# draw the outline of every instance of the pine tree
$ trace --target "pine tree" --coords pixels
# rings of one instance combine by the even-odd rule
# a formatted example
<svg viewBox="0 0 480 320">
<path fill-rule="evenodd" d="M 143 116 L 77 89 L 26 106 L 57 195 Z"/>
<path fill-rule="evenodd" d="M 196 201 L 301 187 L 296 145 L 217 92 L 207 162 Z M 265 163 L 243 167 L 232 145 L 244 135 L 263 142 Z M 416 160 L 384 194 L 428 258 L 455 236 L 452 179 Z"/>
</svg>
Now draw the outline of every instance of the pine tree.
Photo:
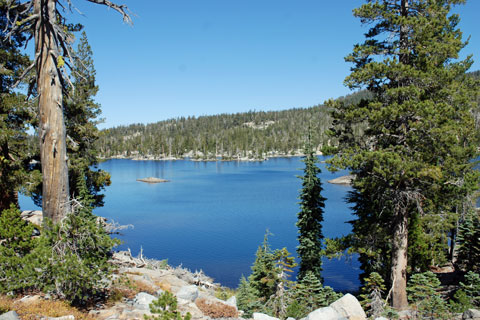
<svg viewBox="0 0 480 320">
<path fill-rule="evenodd" d="M 445 302 L 438 291 L 440 287 L 440 282 L 434 273 L 430 271 L 412 275 L 408 283 L 407 291 L 408 293 L 408 298 L 411 303 L 415 305 L 416 310 L 419 314 L 421 319 L 451 319 L 451 316 L 447 314 L 448 310 Z"/>
<path fill-rule="evenodd" d="M 275 256 L 268 242 L 268 236 L 271 235 L 267 229 L 262 245 L 258 247 L 255 260 L 251 268 L 252 272 L 248 278 L 250 286 L 254 290 L 257 297 L 266 301 L 275 293 L 278 274 L 276 274 L 275 265 Z"/>
<path fill-rule="evenodd" d="M 20 76 L 30 62 L 27 56 L 21 53 L 21 49 L 26 41 L 26 34 L 19 34 L 10 41 L 4 41 L 5 35 L 7 4 L 6 0 L 0 0 L 0 213 L 4 210 L 9 209 L 12 203 L 17 205 L 17 193 L 21 187 L 23 182 L 28 181 L 28 164 L 32 158 L 27 143 L 27 128 L 34 118 L 29 104 L 26 100 L 25 96 L 13 90 L 12 86 L 18 81 Z M 24 82 L 28 82 L 27 78 Z"/>
<path fill-rule="evenodd" d="M 254 289 L 252 288 L 250 284 L 244 276 L 241 277 L 240 283 L 238 287 L 236 296 L 238 309 L 244 311 L 244 317 L 251 317 L 254 312 L 260 312 L 264 310 L 264 306 L 262 302 L 260 302 L 256 294 Z"/>
<path fill-rule="evenodd" d="M 93 197 L 95 201 L 95 206 L 99 206 L 103 205 L 103 195 L 99 194 L 100 191 L 110 184 L 110 175 L 106 172 L 96 168 L 98 161 L 98 152 L 96 144 L 100 134 L 97 125 L 100 121 L 98 118 L 101 112 L 99 104 L 93 100 L 98 91 L 98 87 L 95 83 L 95 70 L 92 57 L 93 53 L 87 39 L 86 33 L 82 32 L 76 53 L 76 57 L 75 64 L 72 70 L 73 87 L 69 94 L 65 100 L 65 119 L 67 138 L 67 150 L 68 160 L 70 197 L 73 198 L 77 197 L 79 193 L 77 186 L 78 177 L 85 177 L 88 191 Z"/>
<path fill-rule="evenodd" d="M 8 11 L 6 24 L 7 38 L 11 40 L 20 34 L 29 33 L 35 40 L 35 47 L 34 64 L 30 65 L 26 71 L 36 68 L 36 78 L 38 97 L 38 130 L 43 183 L 42 188 L 42 209 L 44 217 L 52 219 L 56 224 L 70 212 L 69 203 L 69 188 L 66 145 L 66 132 L 63 112 L 64 106 L 64 93 L 67 89 L 67 79 L 65 58 L 72 56 L 71 43 L 71 35 L 61 11 L 57 10 L 57 4 L 63 6 L 60 0 L 30 0 L 24 1 L 15 0 L 6 2 Z M 126 22 L 132 22 L 124 6 L 117 5 L 109 1 L 90 0 L 90 2 L 105 5 L 119 12 Z M 20 14 L 27 15 L 28 19 L 18 19 Z"/>
<path fill-rule="evenodd" d="M 458 251 L 457 262 L 464 270 L 479 273 L 480 271 L 480 218 L 478 212 L 472 211 L 467 214 L 465 218 L 461 223 L 459 227 L 459 233 L 457 238 L 458 244 Z"/>
<path fill-rule="evenodd" d="M 408 304 L 406 293 L 408 237 L 411 218 L 413 214 L 435 215 L 440 225 L 456 214 L 455 209 L 478 185 L 479 174 L 474 172 L 471 160 L 477 157 L 478 134 L 471 110 L 475 108 L 478 85 L 474 80 L 466 77 L 465 73 L 473 63 L 469 57 L 462 61 L 456 61 L 459 51 L 465 46 L 461 33 L 457 28 L 459 17 L 450 13 L 451 6 L 464 2 L 460 0 L 429 1 L 425 0 L 378 0 L 368 2 L 354 11 L 354 15 L 360 18 L 363 23 L 372 23 L 365 42 L 354 47 L 354 51 L 345 59 L 355 65 L 345 82 L 351 89 L 367 89 L 373 96 L 368 100 L 362 100 L 357 104 L 348 105 L 340 101 L 329 103 L 333 107 L 334 127 L 331 133 L 339 140 L 337 154 L 330 163 L 337 168 L 346 168 L 356 175 L 350 200 L 353 204 L 357 218 L 353 222 L 353 242 L 365 265 L 376 256 L 381 257 L 380 274 L 390 273 L 389 285 L 392 285 L 392 306 L 397 309 L 405 309 Z M 359 125 L 367 127 L 361 135 L 355 135 L 352 129 Z M 433 242 L 429 243 L 431 250 L 436 250 Z M 448 232 L 439 227 L 438 232 Z"/>
<path fill-rule="evenodd" d="M 365 285 L 361 289 L 362 293 L 360 296 L 362 305 L 370 317 L 374 318 L 378 318 L 384 313 L 385 309 L 385 302 L 383 298 L 386 289 L 384 281 L 379 273 L 373 272 L 365 279 Z"/>
<path fill-rule="evenodd" d="M 300 206 L 301 210 L 298 214 L 298 219 L 296 225 L 299 230 L 297 253 L 300 260 L 300 266 L 297 279 L 301 281 L 309 270 L 321 281 L 321 267 L 322 263 L 321 258 L 323 236 L 322 231 L 323 212 L 325 198 L 321 196 L 322 186 L 319 176 L 320 170 L 316 164 L 318 160 L 314 154 L 311 142 L 310 133 L 304 150 L 305 157 L 301 160 L 305 164 L 304 175 L 299 177 L 302 181 L 302 189 L 300 195 Z"/>
</svg>

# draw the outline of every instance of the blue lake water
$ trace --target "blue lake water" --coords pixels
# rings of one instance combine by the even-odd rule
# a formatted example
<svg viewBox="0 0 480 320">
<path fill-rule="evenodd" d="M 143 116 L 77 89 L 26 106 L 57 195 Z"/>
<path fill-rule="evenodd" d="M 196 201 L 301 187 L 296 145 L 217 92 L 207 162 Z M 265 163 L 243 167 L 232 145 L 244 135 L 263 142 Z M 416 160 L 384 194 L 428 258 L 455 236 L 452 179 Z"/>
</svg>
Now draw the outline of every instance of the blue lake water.
<svg viewBox="0 0 480 320">
<path fill-rule="evenodd" d="M 296 176 L 302 174 L 303 164 L 298 157 L 290 158 L 274 158 L 264 162 L 214 162 L 110 160 L 102 163 L 99 167 L 111 173 L 112 185 L 106 189 L 105 206 L 95 210 L 95 214 L 112 219 L 121 224 L 133 224 L 135 228 L 123 231 L 120 238 L 124 243 L 119 249 L 130 248 L 135 256 L 143 246 L 144 255 L 150 258 L 167 259 L 170 265 L 181 265 L 193 270 L 202 270 L 222 285 L 236 287 L 242 274 L 248 276 L 258 247 L 262 241 L 267 228 L 273 235 L 268 239 L 273 249 L 285 247 L 294 255 L 297 244 L 297 229 L 295 225 L 299 209 L 298 198 L 301 182 Z M 323 232 L 326 237 L 340 236 L 349 232 L 351 226 L 346 223 L 351 217 L 351 212 L 344 200 L 349 187 L 329 184 L 327 180 L 346 174 L 342 172 L 332 174 L 325 169 L 325 165 L 321 163 L 323 187 L 323 196 L 327 198 L 324 217 Z M 353 291 L 358 288 L 359 265 L 356 259 L 344 260 L 324 260 L 322 275 L 326 284 L 337 290 Z M 168 183 L 148 184 L 135 180 L 151 176 L 172 180 Z M 21 196 L 20 202 L 23 210 L 35 208 L 29 199 Z"/>
</svg>

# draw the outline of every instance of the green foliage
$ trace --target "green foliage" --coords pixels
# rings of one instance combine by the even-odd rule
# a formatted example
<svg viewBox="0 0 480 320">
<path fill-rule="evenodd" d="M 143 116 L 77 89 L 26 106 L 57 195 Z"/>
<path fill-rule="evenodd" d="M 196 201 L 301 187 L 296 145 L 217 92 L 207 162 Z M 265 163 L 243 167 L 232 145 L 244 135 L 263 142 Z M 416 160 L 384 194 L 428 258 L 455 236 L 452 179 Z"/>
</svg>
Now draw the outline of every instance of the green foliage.
<svg viewBox="0 0 480 320">
<path fill-rule="evenodd" d="M 312 144 L 318 149 L 329 142 L 324 132 L 330 125 L 331 121 L 328 108 L 318 105 L 311 108 L 264 112 L 260 111 L 251 111 L 243 113 L 195 117 L 182 117 L 145 125 L 141 124 L 134 124 L 127 126 L 121 126 L 104 130 L 98 142 L 99 149 L 102 156 L 109 157 L 120 155 L 130 157 L 151 155 L 155 157 L 190 157 L 198 159 L 214 159 L 218 156 L 225 160 L 234 160 L 245 157 L 256 159 L 263 159 L 269 155 L 291 155 L 302 149 L 304 142 L 304 130 L 310 121 L 318 127 L 318 131 L 312 133 Z"/>
<path fill-rule="evenodd" d="M 0 5 L 0 28 L 2 41 L 0 41 L 0 143 L 0 212 L 10 208 L 11 203 L 17 204 L 17 192 L 26 186 L 26 182 L 32 182 L 29 176 L 31 167 L 29 164 L 33 157 L 33 153 L 28 143 L 27 129 L 29 125 L 35 122 L 33 105 L 27 101 L 25 96 L 12 88 L 23 72 L 31 63 L 27 55 L 23 54 L 22 48 L 26 39 L 26 34 L 15 34 L 10 41 L 4 41 L 6 26 L 6 13 L 8 5 L 13 5 L 13 3 L 2 1 Z M 17 11 L 19 9 L 12 9 L 11 15 L 19 14 L 19 19 L 26 18 L 25 14 Z M 27 84 L 32 78 L 29 74 L 21 84 Z"/>
<path fill-rule="evenodd" d="M 103 195 L 99 193 L 110 184 L 110 175 L 106 172 L 97 168 L 98 160 L 98 153 L 96 142 L 100 138 L 100 134 L 97 125 L 102 121 L 98 119 L 101 113 L 100 105 L 93 100 L 99 89 L 95 82 L 95 77 L 96 73 L 92 57 L 93 53 L 87 39 L 86 33 L 82 32 L 76 52 L 76 58 L 72 73 L 74 87 L 71 90 L 64 102 L 65 108 L 65 122 L 67 137 L 67 148 L 69 175 L 70 197 L 78 197 L 79 191 L 76 183 L 79 177 L 85 177 L 88 190 L 93 197 L 95 206 L 103 206 Z"/>
<path fill-rule="evenodd" d="M 153 301 L 150 305 L 150 312 L 154 314 L 158 314 L 158 316 L 153 315 L 151 316 L 144 315 L 144 319 L 149 320 L 190 320 L 192 314 L 188 313 L 184 316 L 181 315 L 179 311 L 177 311 L 177 300 L 175 296 L 171 293 L 166 291 L 161 294 L 157 300 Z"/>
<path fill-rule="evenodd" d="M 252 316 L 253 312 L 260 312 L 264 311 L 264 304 L 260 302 L 259 298 L 257 296 L 255 291 L 247 280 L 244 276 L 242 276 L 237 292 L 236 296 L 238 309 L 244 311 L 244 316 L 248 318 Z"/>
<path fill-rule="evenodd" d="M 258 247 L 255 260 L 251 268 L 252 272 L 248 279 L 250 286 L 254 291 L 256 296 L 266 301 L 275 293 L 276 288 L 277 274 L 275 268 L 275 256 L 268 242 L 269 231 L 267 229 L 262 245 Z"/>
<path fill-rule="evenodd" d="M 390 272 L 402 267 L 402 272 L 424 271 L 429 264 L 443 262 L 450 258 L 448 254 L 449 235 L 458 218 L 457 211 L 478 187 L 479 175 L 474 169 L 479 137 L 472 112 L 477 106 L 476 100 L 480 86 L 477 80 L 465 75 L 473 62 L 470 57 L 457 61 L 460 50 L 465 46 L 458 26 L 459 16 L 450 13 L 451 6 L 463 2 L 458 0 L 435 1 L 412 1 L 406 10 L 399 10 L 397 1 L 369 1 L 354 11 L 354 15 L 370 26 L 364 42 L 355 46 L 352 53 L 345 58 L 353 64 L 352 72 L 344 81 L 350 89 L 365 89 L 372 94 L 354 104 L 338 100 L 328 104 L 333 110 L 333 127 L 329 133 L 340 142 L 333 151 L 337 154 L 329 162 L 333 169 L 348 169 L 356 176 L 348 201 L 353 204 L 355 218 L 352 222 L 352 235 L 349 242 L 352 250 L 360 253 L 360 261 L 365 274 L 377 271 L 386 282 L 391 280 Z M 392 262 L 393 253 L 403 249 L 399 242 L 412 235 L 408 250 L 409 269 Z M 359 126 L 365 130 L 354 132 Z M 397 237 L 392 236 L 407 230 Z"/>
<path fill-rule="evenodd" d="M 434 273 L 430 271 L 429 272 L 413 274 L 409 281 L 407 289 L 409 302 L 413 304 L 416 309 L 416 311 L 421 318 L 438 319 L 450 319 L 450 315 L 448 313 L 447 305 L 438 292 L 440 286 L 440 282 Z"/>
<path fill-rule="evenodd" d="M 318 176 L 320 170 L 316 164 L 318 160 L 313 151 L 311 144 L 310 133 L 304 150 L 305 156 L 302 161 L 305 162 L 304 175 L 299 177 L 302 181 L 302 189 L 300 193 L 300 206 L 301 210 L 298 214 L 298 217 L 296 225 L 299 230 L 297 253 L 300 260 L 300 266 L 297 278 L 301 281 L 309 270 L 321 281 L 321 267 L 322 263 L 321 259 L 323 234 L 322 233 L 323 209 L 325 205 L 325 198 L 321 196 L 322 186 L 321 182 Z"/>
<path fill-rule="evenodd" d="M 252 266 L 252 272 L 247 281 L 243 276 L 241 280 L 237 292 L 237 302 L 240 309 L 246 312 L 249 317 L 254 312 L 262 312 L 271 314 L 282 317 L 286 313 L 287 301 L 288 297 L 287 290 L 292 286 L 292 282 L 288 279 L 296 264 L 293 258 L 286 248 L 279 249 L 272 251 L 268 242 L 268 237 L 270 234 L 267 229 L 262 245 L 257 249 L 256 258 Z"/>
<path fill-rule="evenodd" d="M 287 316 L 292 316 L 303 317 L 318 308 L 327 306 L 338 299 L 343 295 L 335 292 L 330 286 L 323 286 L 315 274 L 311 271 L 307 271 L 302 280 L 298 282 L 296 286 L 292 290 L 291 296 L 292 300 L 287 310 Z"/>
<path fill-rule="evenodd" d="M 108 261 L 113 247 L 119 243 L 116 239 L 111 239 L 104 229 L 101 223 L 92 213 L 92 205 L 93 201 L 86 188 L 84 179 L 78 179 L 79 203 L 72 213 L 68 214 L 60 223 L 54 225 L 49 221 L 44 221 L 44 226 L 39 245 L 34 252 L 40 262 L 39 267 L 39 285 L 44 291 L 48 291 L 75 304 L 84 304 L 96 294 L 105 289 L 113 267 Z"/>
<path fill-rule="evenodd" d="M 386 302 L 383 298 L 386 289 L 384 281 L 380 275 L 376 272 L 372 272 L 369 276 L 364 279 L 364 285 L 361 289 L 362 294 L 360 296 L 361 299 L 360 302 L 367 314 L 373 318 L 377 318 L 384 314 Z"/>
<path fill-rule="evenodd" d="M 32 238 L 34 228 L 32 225 L 21 219 L 19 210 L 12 204 L 11 208 L 3 211 L 0 216 L 0 293 L 15 292 L 20 292 L 34 286 L 34 265 L 31 253 L 33 249 L 37 244 L 38 240 Z"/>
<path fill-rule="evenodd" d="M 275 293 L 271 296 L 267 302 L 266 306 L 270 312 L 272 314 L 276 317 L 280 318 L 284 318 L 287 312 L 288 298 L 288 294 L 287 290 L 293 286 L 293 282 L 288 279 L 293 271 L 293 268 L 297 266 L 294 259 L 285 247 L 281 249 L 274 250 L 275 268 L 275 273 L 277 274 L 276 285 L 276 289 Z"/>
<path fill-rule="evenodd" d="M 480 221 L 479 212 L 471 211 L 466 216 L 464 220 L 459 224 L 457 241 L 458 245 L 458 251 L 457 262 L 461 267 L 467 271 L 480 272 Z"/>
<path fill-rule="evenodd" d="M 450 303 L 451 308 L 454 312 L 461 313 L 468 309 L 472 308 L 476 308 L 480 307 L 480 275 L 471 271 L 465 275 L 464 282 L 460 282 L 460 287 L 457 291 L 454 296 L 454 301 L 451 300 Z"/>
</svg>

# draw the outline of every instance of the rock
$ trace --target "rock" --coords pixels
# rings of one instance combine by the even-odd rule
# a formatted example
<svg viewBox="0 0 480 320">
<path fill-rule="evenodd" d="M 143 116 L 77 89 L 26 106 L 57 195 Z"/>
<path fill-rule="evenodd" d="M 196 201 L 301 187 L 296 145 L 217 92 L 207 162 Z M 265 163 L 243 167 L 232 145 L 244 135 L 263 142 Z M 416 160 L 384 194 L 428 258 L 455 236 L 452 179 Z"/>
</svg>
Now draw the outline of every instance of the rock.
<svg viewBox="0 0 480 320">
<path fill-rule="evenodd" d="M 261 313 L 253 313 L 253 319 L 256 320 L 279 320 L 278 318 L 272 317 L 268 315 Z"/>
<path fill-rule="evenodd" d="M 462 319 L 467 320 L 467 319 L 470 320 L 470 319 L 475 320 L 480 320 L 480 310 L 473 309 L 469 309 L 465 311 L 462 316 Z"/>
<path fill-rule="evenodd" d="M 4 312 L 1 316 L 0 314 L 0 320 L 20 320 L 20 319 L 18 315 L 15 311 L 10 311 L 5 313 Z"/>
<path fill-rule="evenodd" d="M 375 318 L 375 320 L 389 320 L 387 318 L 383 317 L 377 317 L 379 318 Z"/>
<path fill-rule="evenodd" d="M 39 226 L 41 226 L 43 221 L 43 216 L 42 211 L 34 210 L 26 210 L 28 211 L 23 211 L 21 214 L 21 218 L 24 220 L 28 221 L 33 224 Z"/>
<path fill-rule="evenodd" d="M 285 320 L 297 320 L 295 318 L 289 317 Z"/>
<path fill-rule="evenodd" d="M 412 310 L 402 310 L 404 311 L 399 311 L 398 314 L 399 319 L 414 319 L 415 316 Z"/>
<path fill-rule="evenodd" d="M 40 295 L 36 295 L 30 296 L 31 295 L 27 295 L 18 300 L 16 301 L 18 302 L 27 304 L 34 303 L 40 300 L 41 298 L 41 296 Z"/>
<path fill-rule="evenodd" d="M 145 178 L 137 179 L 137 181 L 148 183 L 159 183 L 170 182 L 169 180 L 157 178 L 155 177 L 147 177 L 149 178 Z"/>
<path fill-rule="evenodd" d="M 75 317 L 72 315 L 66 315 L 68 316 L 54 317 L 47 317 L 41 319 L 43 320 L 75 320 Z"/>
<path fill-rule="evenodd" d="M 149 305 L 155 300 L 157 300 L 158 299 L 154 296 L 144 292 L 141 292 L 137 294 L 134 299 L 134 307 L 138 309 L 145 310 L 150 310 Z"/>
<path fill-rule="evenodd" d="M 226 304 L 230 306 L 234 306 L 233 307 L 237 308 L 237 301 L 236 296 L 233 296 L 231 297 L 225 301 L 225 305 Z"/>
<path fill-rule="evenodd" d="M 160 289 L 159 289 L 155 292 L 156 296 L 159 296 L 165 292 L 164 290 Z"/>
<path fill-rule="evenodd" d="M 194 302 L 197 297 L 198 297 L 199 293 L 197 286 L 193 285 L 188 285 L 190 286 L 184 286 L 180 288 L 176 295 L 177 297 L 178 298 L 191 301 Z"/>
<path fill-rule="evenodd" d="M 341 316 L 336 310 L 331 307 L 324 307 L 319 309 L 318 309 L 308 314 L 308 315 L 305 320 L 342 320 L 347 318 Z"/>
<path fill-rule="evenodd" d="M 340 177 L 330 180 L 327 181 L 327 182 L 332 184 L 347 185 L 351 185 L 352 182 L 355 177 L 354 175 L 347 175 L 345 176 Z"/>
<path fill-rule="evenodd" d="M 331 304 L 330 303 L 330 307 L 343 317 L 353 320 L 353 319 L 358 320 L 366 320 L 366 315 L 363 309 L 358 301 L 354 296 L 350 294 L 346 294 L 341 298 Z"/>
</svg>

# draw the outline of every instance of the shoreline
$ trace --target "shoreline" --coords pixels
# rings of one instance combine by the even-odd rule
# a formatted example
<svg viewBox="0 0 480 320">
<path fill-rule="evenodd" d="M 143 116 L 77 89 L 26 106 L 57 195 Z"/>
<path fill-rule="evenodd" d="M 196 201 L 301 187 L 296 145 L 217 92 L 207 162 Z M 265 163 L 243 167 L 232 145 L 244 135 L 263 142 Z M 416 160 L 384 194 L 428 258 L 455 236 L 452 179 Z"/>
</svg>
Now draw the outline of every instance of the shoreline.
<svg viewBox="0 0 480 320">
<path fill-rule="evenodd" d="M 306 155 L 302 153 L 296 153 L 294 154 L 281 154 L 267 155 L 262 158 L 236 157 L 226 158 L 222 158 L 222 156 L 218 156 L 217 158 L 196 158 L 188 156 L 179 158 L 170 156 L 166 157 L 157 157 L 150 155 L 141 157 L 135 156 L 126 156 L 120 155 L 109 157 L 101 157 L 100 160 L 103 161 L 118 159 L 122 160 L 143 161 L 181 161 L 204 162 L 261 162 L 266 161 L 273 158 L 284 158 L 303 157 Z M 318 151 L 314 154 L 318 156 L 324 155 L 320 151 Z"/>
</svg>

